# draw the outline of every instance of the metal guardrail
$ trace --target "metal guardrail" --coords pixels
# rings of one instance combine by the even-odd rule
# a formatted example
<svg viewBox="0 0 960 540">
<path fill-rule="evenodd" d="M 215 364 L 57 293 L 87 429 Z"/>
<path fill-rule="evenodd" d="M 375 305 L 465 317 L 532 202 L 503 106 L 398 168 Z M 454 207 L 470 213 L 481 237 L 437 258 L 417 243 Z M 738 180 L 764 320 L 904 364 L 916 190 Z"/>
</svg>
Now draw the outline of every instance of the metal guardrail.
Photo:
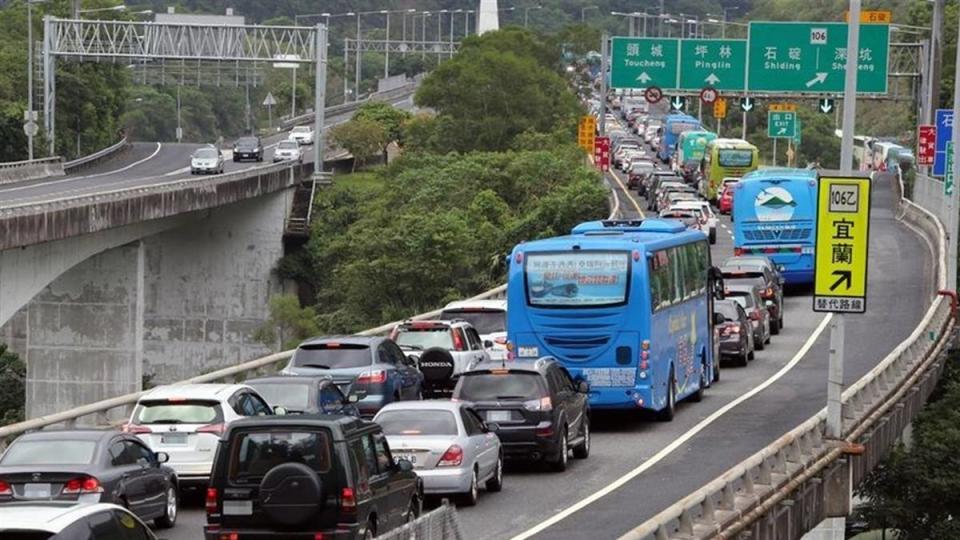
<svg viewBox="0 0 960 540">
<path fill-rule="evenodd" d="M 418 80 L 402 87 L 379 93 L 372 94 L 366 98 L 356 101 L 325 108 L 325 115 L 329 116 L 342 114 L 348 112 L 354 111 L 362 105 L 372 101 L 379 101 L 388 100 L 411 94 L 415 91 L 418 85 Z M 286 119 L 281 121 L 279 127 L 280 131 L 288 130 L 295 126 L 303 124 L 311 124 L 314 120 L 314 113 L 310 112 L 296 117 Z"/>
<path fill-rule="evenodd" d="M 460 540 L 464 538 L 455 508 L 445 500 L 440 507 L 422 515 L 414 521 L 375 537 L 380 540 Z"/>
<path fill-rule="evenodd" d="M 69 161 L 63 163 L 64 172 L 68 172 L 73 169 L 77 169 L 93 163 L 110 156 L 127 146 L 128 141 L 125 135 L 121 140 L 114 144 L 88 155 Z"/>
<path fill-rule="evenodd" d="M 24 181 L 54 176 L 64 176 L 64 165 L 62 160 L 59 156 L 53 157 L 13 162 L 0 163 L 0 184 Z"/>
<path fill-rule="evenodd" d="M 941 295 L 936 297 L 915 330 L 873 369 L 843 393 L 843 441 L 828 441 L 825 436 L 826 413 L 825 409 L 709 483 L 661 512 L 622 537 L 631 540 L 666 540 L 676 538 L 735 538 L 796 492 L 801 492 L 800 504 L 823 516 L 823 505 L 804 499 L 810 492 L 821 498 L 823 486 L 803 490 L 805 485 L 822 483 L 813 481 L 845 456 L 845 445 L 864 443 L 868 445 L 875 431 L 890 421 L 890 416 L 907 406 L 918 410 L 917 397 L 924 400 L 932 389 L 936 377 L 930 377 L 932 370 L 942 367 L 941 354 L 951 337 L 956 321 L 955 305 Z M 939 290 L 946 289 L 946 232 L 941 222 L 928 210 L 905 198 L 901 198 L 899 218 L 913 223 L 933 242 L 937 261 L 935 282 Z M 789 534 L 766 522 L 751 529 L 753 539 L 799 537 L 795 529 Z M 803 523 L 794 523 L 801 518 L 785 518 L 787 531 L 804 526 L 812 527 L 820 521 L 808 517 Z M 870 466 L 874 466 L 882 455 L 882 449 L 868 449 Z M 853 471 L 854 482 L 860 480 L 866 472 L 862 467 Z M 888 431 L 881 442 L 888 445 L 893 440 Z M 899 425 L 910 419 L 900 414 Z"/>
</svg>

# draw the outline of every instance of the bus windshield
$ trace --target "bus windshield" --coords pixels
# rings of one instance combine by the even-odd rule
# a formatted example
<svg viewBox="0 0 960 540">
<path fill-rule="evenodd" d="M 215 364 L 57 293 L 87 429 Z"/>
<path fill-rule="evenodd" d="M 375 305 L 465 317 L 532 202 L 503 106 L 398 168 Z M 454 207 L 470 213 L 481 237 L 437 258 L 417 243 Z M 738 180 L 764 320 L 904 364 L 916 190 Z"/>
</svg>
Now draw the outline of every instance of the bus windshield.
<svg viewBox="0 0 960 540">
<path fill-rule="evenodd" d="M 720 149 L 718 153 L 718 160 L 721 167 L 748 167 L 752 164 L 753 156 L 753 151 L 746 149 Z"/>
<path fill-rule="evenodd" d="M 549 307 L 597 307 L 619 305 L 627 300 L 629 281 L 629 254 L 625 252 L 566 252 L 564 253 L 531 253 L 527 256 L 525 268 L 528 304 L 532 306 Z"/>
</svg>

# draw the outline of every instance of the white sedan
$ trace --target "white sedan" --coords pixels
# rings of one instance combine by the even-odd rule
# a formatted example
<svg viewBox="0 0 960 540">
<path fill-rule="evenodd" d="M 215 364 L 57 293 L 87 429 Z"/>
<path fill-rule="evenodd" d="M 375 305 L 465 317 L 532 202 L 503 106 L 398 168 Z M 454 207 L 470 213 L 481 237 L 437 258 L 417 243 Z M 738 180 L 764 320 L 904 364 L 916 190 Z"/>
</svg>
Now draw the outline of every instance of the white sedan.
<svg viewBox="0 0 960 540">
<path fill-rule="evenodd" d="M 288 140 L 296 142 L 301 145 L 311 145 L 314 141 L 314 129 L 310 126 L 295 126 L 288 136 Z"/>
<path fill-rule="evenodd" d="M 192 154 L 190 167 L 191 174 L 208 173 L 224 173 L 224 158 L 222 152 L 218 149 L 214 147 L 205 147 L 197 150 Z"/>
</svg>

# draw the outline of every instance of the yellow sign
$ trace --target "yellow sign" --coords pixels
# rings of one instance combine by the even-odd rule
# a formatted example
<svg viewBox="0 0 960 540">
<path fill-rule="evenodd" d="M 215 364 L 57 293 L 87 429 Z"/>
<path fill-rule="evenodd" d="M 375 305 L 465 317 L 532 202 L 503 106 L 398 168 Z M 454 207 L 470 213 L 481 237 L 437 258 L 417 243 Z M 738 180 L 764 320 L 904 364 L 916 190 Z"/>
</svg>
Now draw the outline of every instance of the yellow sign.
<svg viewBox="0 0 960 540">
<path fill-rule="evenodd" d="M 714 102 L 713 107 L 713 114 L 714 118 L 721 119 L 726 117 L 727 111 L 727 99 L 720 97 Z"/>
<path fill-rule="evenodd" d="M 865 10 L 860 12 L 860 20 L 861 24 L 890 24 L 892 21 L 892 12 L 888 10 Z M 844 22 L 849 22 L 849 11 L 845 11 L 844 16 Z"/>
<path fill-rule="evenodd" d="M 771 103 L 768 110 L 771 112 L 795 112 L 797 108 L 796 103 Z"/>
<path fill-rule="evenodd" d="M 592 155 L 594 150 L 596 131 L 596 120 L 591 114 L 581 117 L 578 129 L 578 145 L 585 150 L 588 154 Z"/>
<path fill-rule="evenodd" d="M 813 309 L 818 312 L 862 313 L 866 310 L 867 276 L 870 204 L 870 178 L 863 176 L 849 177 L 823 177 L 819 178 L 815 254 L 815 277 Z"/>
</svg>

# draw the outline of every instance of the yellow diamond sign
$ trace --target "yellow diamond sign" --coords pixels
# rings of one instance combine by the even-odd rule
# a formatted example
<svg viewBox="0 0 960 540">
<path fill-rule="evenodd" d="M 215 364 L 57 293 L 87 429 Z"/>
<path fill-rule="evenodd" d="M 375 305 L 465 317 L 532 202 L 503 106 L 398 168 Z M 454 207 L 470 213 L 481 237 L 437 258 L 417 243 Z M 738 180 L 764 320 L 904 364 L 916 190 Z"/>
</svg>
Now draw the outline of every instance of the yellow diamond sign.
<svg viewBox="0 0 960 540">
<path fill-rule="evenodd" d="M 818 190 L 815 259 L 815 279 L 813 309 L 818 312 L 863 313 L 866 309 L 868 251 L 869 239 L 870 191 L 870 178 L 863 176 L 820 176 Z"/>
</svg>

